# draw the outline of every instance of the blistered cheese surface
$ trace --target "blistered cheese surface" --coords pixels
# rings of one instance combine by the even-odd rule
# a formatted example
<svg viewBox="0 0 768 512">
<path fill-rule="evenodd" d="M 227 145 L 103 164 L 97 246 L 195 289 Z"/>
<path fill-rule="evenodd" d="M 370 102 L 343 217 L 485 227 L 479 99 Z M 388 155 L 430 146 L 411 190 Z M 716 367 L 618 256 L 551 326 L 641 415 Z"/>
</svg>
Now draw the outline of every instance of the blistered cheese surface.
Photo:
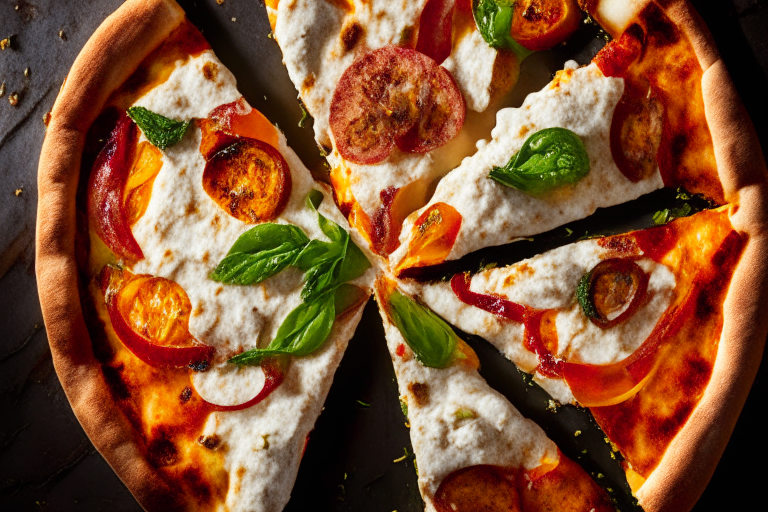
<svg viewBox="0 0 768 512">
<path fill-rule="evenodd" d="M 407 403 L 411 440 L 418 468 L 418 483 L 428 511 L 435 511 L 433 498 L 444 478 L 454 471 L 466 467 L 486 464 L 512 468 L 534 469 L 546 461 L 558 460 L 558 448 L 537 424 L 525 418 L 501 395 L 490 387 L 476 370 L 460 365 L 439 369 L 426 367 L 417 361 L 397 328 L 382 314 L 388 346 L 393 361 L 401 397 Z M 422 398 L 416 399 L 411 389 L 412 384 L 423 385 Z M 404 357 L 396 355 L 397 347 L 402 344 L 406 346 Z"/>
<path fill-rule="evenodd" d="M 629 181 L 616 166 L 610 150 L 610 128 L 614 110 L 624 91 L 623 78 L 606 78 L 595 64 L 578 69 L 572 60 L 552 83 L 539 92 L 530 94 L 520 108 L 510 108 L 499 111 L 491 142 L 480 141 L 478 151 L 440 181 L 430 204 L 442 202 L 453 206 L 462 215 L 462 228 L 447 259 L 452 260 L 484 247 L 501 245 L 519 238 L 541 233 L 570 222 L 587 217 L 599 208 L 624 203 L 662 187 L 663 183 L 657 168 L 652 176 L 637 183 Z M 520 149 L 527 138 L 537 131 L 553 127 L 566 128 L 576 133 L 584 143 L 590 162 L 590 173 L 573 187 L 563 187 L 539 197 L 500 184 L 487 177 L 492 167 L 505 165 Z M 398 262 L 404 257 L 413 223 L 423 209 L 410 216 L 403 226 L 400 248 L 390 258 L 390 262 Z"/>
<path fill-rule="evenodd" d="M 649 277 L 646 300 L 630 318 L 611 328 L 603 329 L 593 324 L 584 314 L 576 298 L 576 290 L 579 280 L 603 259 L 610 257 L 610 253 L 594 240 L 587 240 L 559 248 L 507 267 L 496 268 L 476 274 L 471 281 L 470 290 L 477 293 L 498 295 L 513 302 L 538 309 L 558 309 L 555 323 L 558 342 L 557 357 L 572 362 L 600 365 L 606 365 L 624 360 L 637 350 L 649 336 L 675 297 L 676 278 L 670 269 L 648 258 L 640 258 L 636 262 Z M 535 372 L 538 362 L 536 355 L 525 347 L 523 324 L 506 320 L 459 300 L 452 291 L 449 283 L 425 284 L 411 282 L 404 285 L 405 289 L 419 298 L 449 323 L 467 332 L 484 337 L 520 368 L 529 373 Z M 566 385 L 561 379 L 552 379 L 537 375 L 537 380 L 555 398 L 564 403 L 571 403 L 575 400 Z"/>
<path fill-rule="evenodd" d="M 193 381 L 220 403 L 226 403 L 250 387 L 252 397 L 262 388 L 263 376 L 258 368 L 238 370 L 225 360 L 240 351 L 268 344 L 289 312 L 301 303 L 302 274 L 294 269 L 288 269 L 255 286 L 226 285 L 209 279 L 208 275 L 224 257 L 238 237 L 253 226 L 232 217 L 207 195 L 201 184 L 205 162 L 199 151 L 201 132 L 194 124 L 180 142 L 164 151 L 162 168 L 156 178 L 146 212 L 132 228 L 145 257 L 131 268 L 132 272 L 164 277 L 179 283 L 189 296 L 192 306 L 189 330 L 197 339 L 216 348 L 218 358 L 207 372 L 195 375 Z M 323 348 L 311 356 L 293 359 L 284 383 L 262 403 L 241 411 L 211 414 L 203 435 L 219 435 L 225 447 L 225 468 L 230 474 L 227 502 L 228 510 L 267 511 L 281 510 L 290 497 L 305 439 L 320 412 L 337 366 L 362 312 L 361 309 L 337 322 Z M 173 119 L 205 118 L 214 107 L 239 99 L 234 77 L 209 50 L 176 67 L 168 80 L 140 99 L 136 104 Z M 287 206 L 275 222 L 295 224 L 312 239 L 328 240 L 318 227 L 316 214 L 304 204 L 311 188 L 320 188 L 295 154 L 288 147 L 281 132 L 278 149 L 291 169 L 292 189 Z M 327 195 L 320 209 L 323 214 L 341 225 L 347 225 Z M 219 69 L 207 79 L 201 69 L 210 62 Z M 363 285 L 370 280 L 372 271 L 355 281 Z"/>
</svg>

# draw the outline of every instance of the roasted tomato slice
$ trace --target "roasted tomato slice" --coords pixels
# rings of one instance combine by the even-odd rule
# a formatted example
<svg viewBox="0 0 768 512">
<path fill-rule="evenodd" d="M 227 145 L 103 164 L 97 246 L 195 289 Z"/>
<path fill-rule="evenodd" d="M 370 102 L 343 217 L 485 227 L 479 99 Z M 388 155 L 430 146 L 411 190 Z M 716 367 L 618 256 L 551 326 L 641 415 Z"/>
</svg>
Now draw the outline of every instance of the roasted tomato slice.
<svg viewBox="0 0 768 512">
<path fill-rule="evenodd" d="M 400 276 L 405 269 L 434 265 L 443 262 L 450 252 L 458 236 L 462 222 L 462 217 L 453 207 L 445 203 L 436 203 L 425 210 L 418 218 L 414 224 L 406 256 L 398 266 L 398 272 Z"/>
<path fill-rule="evenodd" d="M 516 0 L 511 27 L 511 36 L 519 43 L 526 48 L 534 51 L 547 50 L 564 41 L 577 30 L 581 20 L 581 12 L 575 0 Z"/>
<path fill-rule="evenodd" d="M 104 267 L 99 278 L 113 329 L 125 346 L 142 361 L 154 367 L 180 367 L 191 366 L 197 369 L 206 368 L 214 353 L 214 348 L 200 343 L 188 332 L 188 323 L 191 310 L 191 305 L 185 292 L 177 283 L 163 278 L 139 275 L 135 276 L 127 271 L 109 265 Z"/>
<path fill-rule="evenodd" d="M 89 176 L 87 206 L 89 222 L 93 230 L 99 237 L 117 256 L 129 261 L 143 260 L 143 253 L 131 231 L 128 216 L 124 207 L 123 195 L 131 170 L 138 139 L 138 133 L 136 126 L 124 112 L 120 117 L 106 144 L 97 157 Z"/>
<path fill-rule="evenodd" d="M 465 107 L 463 98 L 451 75 L 432 60 L 418 51 L 394 46 L 387 46 L 363 55 L 344 72 L 335 89 L 330 110 L 330 126 L 338 151 L 345 160 L 364 165 L 381 162 L 390 154 L 396 143 L 405 151 L 428 152 L 446 143 L 458 134 L 464 121 Z"/>
<path fill-rule="evenodd" d="M 416 50 L 433 59 L 437 64 L 441 64 L 450 54 L 452 49 L 452 23 L 456 0 L 428 0 L 424 7 L 420 17 L 418 38 L 416 45 Z"/>
<path fill-rule="evenodd" d="M 577 292 L 577 297 L 584 312 L 594 324 L 604 329 L 612 327 L 630 318 L 640 307 L 645 302 L 649 277 L 637 263 L 631 259 L 621 258 L 611 258 L 600 262 L 582 278 L 578 285 Z"/>
<path fill-rule="evenodd" d="M 138 144 L 135 160 L 125 187 L 124 200 L 126 214 L 129 225 L 133 225 L 146 211 L 151 195 L 154 180 L 162 167 L 162 152 L 147 141 Z"/>
<path fill-rule="evenodd" d="M 218 411 L 234 411 L 246 409 L 259 403 L 268 397 L 284 380 L 288 364 L 288 358 L 269 358 L 262 361 L 261 366 L 239 368 L 229 364 L 224 373 L 212 370 L 204 373 L 197 372 L 191 376 L 192 385 L 203 400 Z M 263 384 L 258 381 L 258 373 L 263 373 Z"/>
<path fill-rule="evenodd" d="M 278 216 L 286 206 L 291 190 L 291 179 L 290 168 L 281 154 L 272 146 L 262 141 L 245 137 L 227 139 L 230 144 L 212 155 L 206 164 L 203 175 L 203 187 L 209 196 L 230 215 L 246 223 L 255 223 L 272 220 Z"/>
</svg>

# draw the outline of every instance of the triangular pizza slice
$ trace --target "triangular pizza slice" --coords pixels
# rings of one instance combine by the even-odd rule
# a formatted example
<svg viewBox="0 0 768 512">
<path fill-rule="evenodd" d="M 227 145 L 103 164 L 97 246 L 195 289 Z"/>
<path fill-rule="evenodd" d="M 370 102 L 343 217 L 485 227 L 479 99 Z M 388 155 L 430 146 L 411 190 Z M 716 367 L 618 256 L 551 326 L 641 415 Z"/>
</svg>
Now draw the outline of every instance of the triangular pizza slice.
<svg viewBox="0 0 768 512">
<path fill-rule="evenodd" d="M 721 205 L 724 201 L 702 96 L 702 67 L 683 27 L 677 25 L 655 1 L 615 3 L 613 11 L 628 13 L 621 29 L 585 68 L 569 62 L 542 91 L 529 95 L 521 107 L 500 110 L 490 143 L 480 142 L 478 151 L 440 181 L 428 205 L 409 216 L 402 228 L 399 248 L 390 256 L 390 263 L 400 276 L 414 275 L 418 268 L 457 259 L 484 247 L 497 246 L 554 229 L 569 222 L 588 217 L 598 209 L 624 203 L 661 187 L 684 187 L 688 192 L 702 194 Z M 645 4 L 638 12 L 635 4 Z"/>
<path fill-rule="evenodd" d="M 473 350 L 460 339 L 446 323 L 428 309 L 397 289 L 395 282 L 381 277 L 376 285 L 376 297 L 384 324 L 388 348 L 393 362 L 404 411 L 408 416 L 420 491 L 429 512 L 473 512 L 481 510 L 587 512 L 613 511 L 614 507 L 606 491 L 596 484 L 582 468 L 563 454 L 538 425 L 525 417 L 499 393 L 491 388 L 478 373 L 479 362 Z"/>
<path fill-rule="evenodd" d="M 707 387 L 714 366 L 723 322 L 723 303 L 745 239 L 731 227 L 726 208 L 701 212 L 665 225 L 631 233 L 581 241 L 542 254 L 510 266 L 454 275 L 450 281 L 436 284 L 404 283 L 400 285 L 456 327 L 487 339 L 522 370 L 534 374 L 534 379 L 558 401 L 588 407 L 603 430 L 624 456 L 624 465 L 631 488 L 637 492 L 660 462 L 673 438 L 679 433 Z"/>
<path fill-rule="evenodd" d="M 286 68 L 308 112 L 313 116 L 316 141 L 326 154 L 337 202 L 352 224 L 366 237 L 374 251 L 386 258 L 396 246 L 404 217 L 427 202 L 435 181 L 475 151 L 475 142 L 491 127 L 499 101 L 517 81 L 521 61 L 534 50 L 548 49 L 568 38 L 578 27 L 582 16 L 574 0 L 548 2 L 537 16 L 539 6 L 533 6 L 530 15 L 524 3 L 462 0 L 423 0 L 404 2 L 385 0 L 271 0 L 266 3 L 275 38 L 281 48 Z"/>
<path fill-rule="evenodd" d="M 278 129 L 241 97 L 233 77 L 181 11 L 181 23 L 112 96 L 97 125 L 108 129 L 103 139 L 93 130 L 90 143 L 103 146 L 93 162 L 85 202 L 90 243 L 85 267 L 92 305 L 91 327 L 104 378 L 119 408 L 131 424 L 141 455 L 176 494 L 164 498 L 184 508 L 243 510 L 281 510 L 288 501 L 308 436 L 320 412 L 335 372 L 370 295 L 373 271 L 369 260 L 350 237 L 329 193 L 315 182 Z M 161 508 L 159 503 L 142 503 L 149 508 Z"/>
</svg>

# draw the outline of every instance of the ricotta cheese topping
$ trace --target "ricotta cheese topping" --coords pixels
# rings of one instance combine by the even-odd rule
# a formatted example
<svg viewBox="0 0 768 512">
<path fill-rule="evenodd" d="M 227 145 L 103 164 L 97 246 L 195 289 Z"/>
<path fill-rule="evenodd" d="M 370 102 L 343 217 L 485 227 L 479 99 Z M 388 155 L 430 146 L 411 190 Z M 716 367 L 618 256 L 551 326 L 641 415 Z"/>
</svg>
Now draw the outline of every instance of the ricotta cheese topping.
<svg viewBox="0 0 768 512">
<path fill-rule="evenodd" d="M 649 277 L 646 301 L 630 318 L 611 328 L 603 329 L 593 324 L 583 313 L 575 295 L 579 279 L 611 254 L 595 240 L 587 240 L 559 248 L 507 267 L 491 269 L 474 275 L 470 287 L 471 291 L 483 294 L 494 294 L 516 303 L 539 309 L 558 309 L 555 324 L 558 342 L 556 357 L 572 362 L 600 365 L 606 365 L 624 360 L 637 350 L 648 337 L 674 299 L 676 284 L 675 276 L 669 268 L 648 258 L 640 258 L 637 263 Z M 449 283 L 425 284 L 410 282 L 403 287 L 419 298 L 448 322 L 464 331 L 484 337 L 525 372 L 533 373 L 538 365 L 538 358 L 524 346 L 524 328 L 522 324 L 506 320 L 473 306 L 461 302 L 452 291 Z M 575 402 L 564 381 L 551 379 L 536 374 L 537 381 L 557 399 L 564 403 Z"/>
<path fill-rule="evenodd" d="M 534 469 L 546 461 L 558 460 L 558 449 L 539 426 L 524 417 L 501 395 L 490 387 L 476 370 L 458 364 L 441 369 L 424 367 L 407 347 L 403 357 L 396 355 L 397 347 L 406 343 L 400 332 L 382 313 L 388 346 L 394 365 L 400 394 L 407 401 L 410 435 L 418 468 L 418 483 L 428 511 L 435 511 L 433 499 L 443 479 L 454 471 L 467 467 L 486 464 L 512 468 Z M 414 394 L 414 385 L 419 386 L 419 399 Z"/>
<path fill-rule="evenodd" d="M 164 151 L 162 168 L 156 178 L 146 212 L 131 229 L 146 258 L 133 265 L 132 272 L 164 277 L 179 283 L 188 295 L 192 306 L 189 331 L 199 340 L 216 348 L 218 358 L 207 372 L 193 377 L 203 393 L 215 403 L 236 402 L 244 391 L 232 387 L 260 386 L 263 379 L 258 368 L 237 370 L 225 360 L 240 351 L 268 344 L 289 312 L 301 303 L 302 274 L 292 267 L 254 286 L 229 285 L 212 281 L 208 276 L 239 236 L 253 226 L 232 217 L 207 195 L 202 185 L 205 161 L 199 150 L 201 131 L 193 125 L 180 142 Z M 231 476 L 227 504 L 231 510 L 265 511 L 282 509 L 289 497 L 306 436 L 313 426 L 332 381 L 332 377 L 362 312 L 360 307 L 357 312 L 338 321 L 323 348 L 313 355 L 292 361 L 283 384 L 259 405 L 241 411 L 212 414 L 205 426 L 205 435 L 217 434 L 226 445 L 225 466 Z M 135 104 L 174 119 L 205 118 L 214 107 L 237 100 L 240 96 L 233 76 L 209 50 L 176 66 L 166 82 L 151 90 Z M 284 135 L 280 132 L 278 149 L 291 169 L 292 189 L 288 203 L 277 222 L 294 224 L 304 230 L 309 238 L 328 240 L 318 226 L 316 214 L 306 206 L 305 199 L 310 190 L 317 187 L 310 173 L 287 145 Z M 344 226 L 345 222 L 327 194 L 319 210 L 328 218 Z M 368 288 L 374 270 L 354 281 Z M 203 73 L 204 65 L 218 67 L 218 73 Z"/>
<path fill-rule="evenodd" d="M 578 69 L 576 62 L 570 61 L 550 85 L 539 92 L 530 94 L 520 108 L 510 108 L 499 111 L 491 142 L 478 142 L 478 151 L 440 181 L 429 205 L 411 215 L 403 225 L 400 248 L 391 255 L 390 262 L 397 263 L 405 256 L 413 224 L 423 210 L 438 202 L 448 203 L 462 215 L 462 228 L 447 259 L 452 260 L 484 247 L 500 245 L 550 230 L 569 222 L 587 217 L 599 208 L 623 203 L 662 187 L 662 179 L 657 168 L 652 176 L 637 183 L 629 181 L 616 166 L 610 150 L 610 128 L 614 110 L 623 93 L 624 87 L 623 78 L 606 78 L 595 64 Z M 504 186 L 487 177 L 493 166 L 504 166 L 520 149 L 527 138 L 537 131 L 552 127 L 562 127 L 573 131 L 582 139 L 590 160 L 590 173 L 572 187 L 565 187 L 540 197 L 532 196 L 513 188 Z"/>
</svg>

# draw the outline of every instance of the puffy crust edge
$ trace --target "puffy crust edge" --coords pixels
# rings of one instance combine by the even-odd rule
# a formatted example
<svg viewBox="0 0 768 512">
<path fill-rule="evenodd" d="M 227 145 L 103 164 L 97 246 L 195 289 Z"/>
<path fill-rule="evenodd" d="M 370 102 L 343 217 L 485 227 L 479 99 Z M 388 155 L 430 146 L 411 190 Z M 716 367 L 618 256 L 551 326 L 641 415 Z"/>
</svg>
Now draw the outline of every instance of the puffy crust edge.
<svg viewBox="0 0 768 512">
<path fill-rule="evenodd" d="M 75 252 L 75 198 L 85 137 L 89 127 L 103 108 L 108 98 L 135 70 L 143 59 L 165 39 L 184 19 L 184 11 L 172 0 L 128 0 L 102 23 L 78 55 L 56 100 L 42 149 L 38 170 L 39 195 L 36 228 L 36 273 L 39 297 L 55 369 L 72 408 L 89 438 L 144 508 L 158 510 L 179 510 L 187 508 L 185 499 L 178 490 L 169 485 L 143 456 L 138 438 L 113 399 L 94 354 L 81 308 Z"/>
<path fill-rule="evenodd" d="M 637 493 L 638 500 L 647 512 L 689 511 L 700 497 L 710 480 L 730 437 L 758 370 L 768 332 L 768 317 L 763 313 L 768 301 L 768 171 L 757 135 L 707 27 L 687 0 L 660 1 L 670 18 L 683 29 L 692 44 L 703 70 L 702 85 L 706 117 L 713 140 L 719 175 L 727 200 L 731 205 L 729 213 L 734 228 L 749 238 L 732 280 L 724 304 L 724 323 L 712 376 L 704 394 L 684 426 L 669 446 L 660 463 Z M 690 478 L 691 470 L 695 470 L 696 478 Z"/>
</svg>

